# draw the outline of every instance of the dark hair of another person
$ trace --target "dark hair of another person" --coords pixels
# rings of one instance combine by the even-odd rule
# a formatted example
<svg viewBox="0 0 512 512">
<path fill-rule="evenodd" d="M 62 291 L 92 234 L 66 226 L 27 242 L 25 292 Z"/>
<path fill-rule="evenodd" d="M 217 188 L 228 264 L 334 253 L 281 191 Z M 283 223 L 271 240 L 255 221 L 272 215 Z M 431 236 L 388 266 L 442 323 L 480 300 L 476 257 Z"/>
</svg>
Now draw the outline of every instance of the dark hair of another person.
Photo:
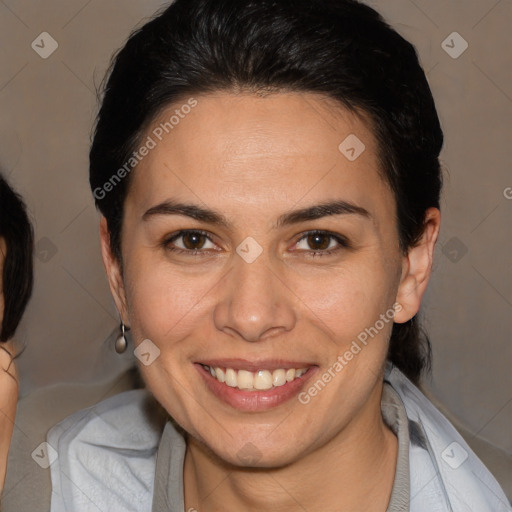
<svg viewBox="0 0 512 512">
<path fill-rule="evenodd" d="M 33 282 L 33 231 L 23 201 L 12 189 L 2 176 L 0 176 L 0 237 L 4 239 L 7 247 L 2 276 L 4 303 L 4 313 L 0 331 L 0 341 L 4 342 L 12 338 L 18 326 L 32 292 Z"/>
<path fill-rule="evenodd" d="M 438 157 L 443 143 L 443 136 L 432 95 L 414 47 L 389 26 L 375 10 L 354 0 L 176 0 L 173 4 L 133 34 L 114 59 L 105 87 L 90 154 L 90 184 L 93 191 L 101 189 L 126 162 L 143 141 L 143 136 L 156 116 L 172 103 L 178 105 L 194 95 L 220 91 L 264 93 L 279 92 L 319 93 L 338 101 L 340 105 L 355 113 L 362 113 L 369 118 L 372 130 L 378 142 L 382 176 L 391 187 L 396 201 L 400 249 L 404 254 L 419 241 L 424 229 L 426 209 L 439 206 L 442 176 Z M 423 370 L 430 367 L 430 342 L 420 327 L 417 316 L 406 323 L 393 325 L 388 358 L 417 384 Z M 113 253 L 122 265 L 120 240 L 124 201 L 130 181 L 129 174 L 106 194 L 95 194 L 97 206 L 107 221 Z"/>
</svg>

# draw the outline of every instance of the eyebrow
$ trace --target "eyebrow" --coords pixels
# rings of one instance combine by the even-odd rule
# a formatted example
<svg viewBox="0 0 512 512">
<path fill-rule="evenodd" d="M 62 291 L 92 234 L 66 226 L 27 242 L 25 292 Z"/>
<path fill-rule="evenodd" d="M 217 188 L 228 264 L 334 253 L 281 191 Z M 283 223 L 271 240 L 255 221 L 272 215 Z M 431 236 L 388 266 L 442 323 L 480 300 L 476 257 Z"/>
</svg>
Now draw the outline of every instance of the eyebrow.
<svg viewBox="0 0 512 512">
<path fill-rule="evenodd" d="M 357 215 L 367 219 L 372 219 L 371 214 L 364 208 L 343 200 L 336 200 L 284 213 L 277 220 L 274 229 L 330 216 L 345 214 L 352 215 Z M 210 209 L 194 204 L 188 204 L 168 200 L 164 202 L 152 207 L 145 212 L 142 217 L 144 221 L 149 220 L 151 217 L 161 215 L 180 215 L 192 218 L 201 222 L 225 227 L 230 230 L 230 223 L 226 217 L 220 213 Z"/>
</svg>

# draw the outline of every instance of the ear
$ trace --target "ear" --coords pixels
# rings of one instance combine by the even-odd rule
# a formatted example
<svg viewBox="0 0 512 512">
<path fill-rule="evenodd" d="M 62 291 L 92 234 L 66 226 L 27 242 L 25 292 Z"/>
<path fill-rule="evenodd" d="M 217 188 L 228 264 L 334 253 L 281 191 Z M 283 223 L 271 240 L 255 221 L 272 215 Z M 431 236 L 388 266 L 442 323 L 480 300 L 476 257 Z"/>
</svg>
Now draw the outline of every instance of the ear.
<svg viewBox="0 0 512 512">
<path fill-rule="evenodd" d="M 106 219 L 103 215 L 100 221 L 100 236 L 101 250 L 103 262 L 107 276 L 111 293 L 114 299 L 117 308 L 121 316 L 122 322 L 129 326 L 128 312 L 124 282 L 120 263 L 116 257 L 112 254 L 110 242 L 110 235 Z"/>
<path fill-rule="evenodd" d="M 431 274 L 435 244 L 438 238 L 440 229 L 441 217 L 440 211 L 436 208 L 430 208 L 426 211 L 424 225 L 424 230 L 421 238 L 416 245 L 409 250 L 407 255 L 403 257 L 402 273 L 396 301 L 402 308 L 396 308 L 394 320 L 397 323 L 405 323 L 416 315 L 420 308 L 422 298 L 426 290 L 429 279 Z"/>
</svg>

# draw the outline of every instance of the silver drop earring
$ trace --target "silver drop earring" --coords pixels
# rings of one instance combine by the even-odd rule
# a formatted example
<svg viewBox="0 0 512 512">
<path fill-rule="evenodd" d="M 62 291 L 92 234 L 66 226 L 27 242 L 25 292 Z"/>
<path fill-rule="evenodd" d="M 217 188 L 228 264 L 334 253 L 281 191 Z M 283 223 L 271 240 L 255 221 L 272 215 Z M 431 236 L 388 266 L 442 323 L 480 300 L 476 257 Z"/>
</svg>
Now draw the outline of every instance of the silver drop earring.
<svg viewBox="0 0 512 512">
<path fill-rule="evenodd" d="M 121 354 L 125 352 L 127 348 L 127 344 L 128 344 L 126 337 L 126 333 L 130 329 L 123 324 L 125 323 L 121 323 L 120 326 L 121 333 L 120 334 L 117 338 L 115 342 L 115 347 L 114 345 L 115 351 L 119 354 Z"/>
</svg>

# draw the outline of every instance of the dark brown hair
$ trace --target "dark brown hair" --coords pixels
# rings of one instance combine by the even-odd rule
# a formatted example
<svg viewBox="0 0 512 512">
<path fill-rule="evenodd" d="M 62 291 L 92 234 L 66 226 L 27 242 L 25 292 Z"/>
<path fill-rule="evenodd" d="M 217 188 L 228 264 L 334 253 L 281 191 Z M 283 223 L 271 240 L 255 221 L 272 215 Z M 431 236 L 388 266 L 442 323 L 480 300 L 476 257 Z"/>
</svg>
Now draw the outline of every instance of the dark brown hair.
<svg viewBox="0 0 512 512">
<path fill-rule="evenodd" d="M 0 178 L 0 237 L 4 239 L 7 247 L 2 276 L 2 290 L 4 297 L 4 313 L 0 331 L 0 341 L 4 342 L 12 338 L 24 312 L 32 292 L 33 282 L 33 231 L 23 201 L 13 190 L 1 175 Z"/>
</svg>

